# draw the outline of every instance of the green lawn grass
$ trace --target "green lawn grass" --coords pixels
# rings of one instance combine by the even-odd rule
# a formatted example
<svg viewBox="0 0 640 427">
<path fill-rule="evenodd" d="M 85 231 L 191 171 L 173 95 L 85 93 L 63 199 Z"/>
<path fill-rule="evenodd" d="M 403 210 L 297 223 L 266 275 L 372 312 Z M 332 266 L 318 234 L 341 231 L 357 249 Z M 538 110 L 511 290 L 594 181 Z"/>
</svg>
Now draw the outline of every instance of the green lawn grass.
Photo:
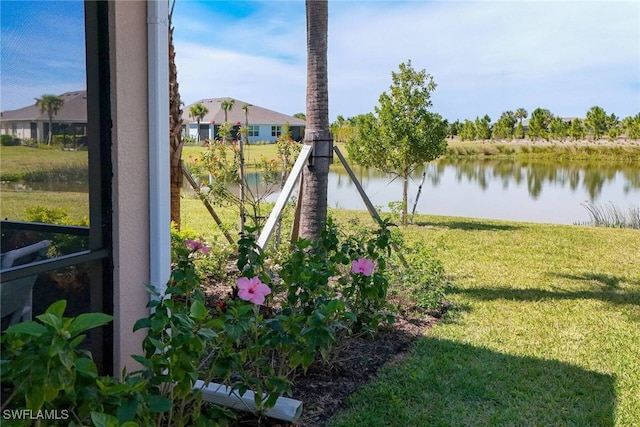
<svg viewBox="0 0 640 427">
<path fill-rule="evenodd" d="M 638 231 L 423 216 L 421 225 L 408 228 L 404 234 L 436 249 L 453 279 L 450 295 L 455 307 L 445 319 L 420 339 L 407 358 L 385 369 L 376 381 L 360 390 L 349 402 L 349 409 L 333 418 L 333 426 L 613 426 L 640 426 L 640 240 Z"/>
<path fill-rule="evenodd" d="M 633 230 L 495 221 L 433 216 L 416 216 L 416 224 L 403 230 L 406 239 L 434 248 L 454 282 L 448 296 L 455 304 L 446 317 L 417 342 L 408 356 L 385 368 L 374 382 L 363 388 L 349 400 L 349 407 L 332 420 L 333 426 L 617 426 L 622 427 L 640 425 L 640 255 L 640 236 Z M 86 215 L 80 206 L 86 206 L 86 194 L 68 193 L 3 192 L 0 215 L 18 220 L 28 204 L 70 208 L 71 218 Z M 182 203 L 183 227 L 223 242 L 219 229 L 199 200 L 185 196 Z M 355 218 L 360 224 L 370 220 L 365 212 L 330 210 L 340 223 Z M 233 230 L 237 223 L 237 213 L 230 209 L 216 208 L 226 226 Z"/>
<path fill-rule="evenodd" d="M 61 170 L 65 171 L 71 169 L 82 169 L 86 170 L 88 162 L 88 155 L 87 151 L 64 151 L 58 148 L 46 149 L 23 146 L 0 146 L 0 180 L 12 180 L 23 179 L 26 174 L 37 172 Z"/>
<path fill-rule="evenodd" d="M 418 224 L 403 230 L 406 238 L 434 248 L 452 277 L 453 287 L 448 294 L 455 305 L 449 315 L 416 344 L 409 355 L 381 372 L 378 380 L 360 390 L 350 401 L 348 409 L 334 418 L 333 426 L 458 426 L 567 426 L 640 426 L 640 249 L 638 230 L 612 229 L 494 221 L 428 216 L 417 216 Z M 69 208 L 71 218 L 87 215 L 81 206 L 86 206 L 87 194 L 21 192 L 3 191 L 0 216 L 19 220 L 26 204 Z M 19 171 L 82 158 L 87 153 L 37 150 L 25 147 L 1 147 L 2 173 L 12 169 Z M 183 201 L 183 225 L 207 236 L 219 236 L 219 230 L 199 200 L 186 197 Z M 248 156 L 273 156 L 275 148 L 272 144 L 248 148 Z M 368 220 L 365 212 L 332 211 L 340 220 L 355 216 L 361 222 Z M 238 215 L 231 210 L 219 209 L 226 226 L 234 228 Z"/>
<path fill-rule="evenodd" d="M 32 191 L 19 191 L 3 190 L 1 195 L 0 208 L 0 218 L 15 221 L 25 221 L 25 210 L 30 207 L 38 206 L 50 208 L 62 209 L 66 211 L 71 219 L 78 220 L 89 216 L 89 200 L 88 193 L 70 192 Z"/>
<path fill-rule="evenodd" d="M 266 157 L 267 159 L 278 158 L 277 148 L 276 144 L 251 144 L 247 145 L 244 145 L 244 155 L 246 163 L 249 165 L 259 162 L 262 156 Z M 183 153 L 182 157 L 185 162 L 190 162 L 192 158 L 197 158 L 208 148 L 200 146 L 185 146 L 183 149 Z"/>
<path fill-rule="evenodd" d="M 407 357 L 395 361 L 381 371 L 377 379 L 357 392 L 349 401 L 347 409 L 332 419 L 332 426 L 616 426 L 623 427 L 640 425 L 640 267 L 640 237 L 637 230 L 496 221 L 454 217 L 416 216 L 416 224 L 401 231 L 408 243 L 418 243 L 433 248 L 445 265 L 453 283 L 448 296 L 454 305 L 445 318 L 416 343 Z M 219 231 L 200 202 L 194 199 L 183 199 L 183 225 L 209 237 L 220 238 Z M 355 219 L 361 224 L 371 220 L 365 212 L 331 210 L 331 214 L 340 224 Z M 235 226 L 237 215 L 231 210 L 221 209 L 219 213 L 230 228 Z"/>
</svg>

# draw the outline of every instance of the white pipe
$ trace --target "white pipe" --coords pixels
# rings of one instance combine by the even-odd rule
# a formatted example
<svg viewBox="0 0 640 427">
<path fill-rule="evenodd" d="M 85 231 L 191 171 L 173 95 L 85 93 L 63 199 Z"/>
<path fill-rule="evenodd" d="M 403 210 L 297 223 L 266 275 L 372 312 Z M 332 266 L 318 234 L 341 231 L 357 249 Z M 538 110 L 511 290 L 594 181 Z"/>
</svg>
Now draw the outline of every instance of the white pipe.
<svg viewBox="0 0 640 427">
<path fill-rule="evenodd" d="M 192 388 L 195 390 L 201 390 L 204 401 L 240 410 L 251 412 L 256 412 L 255 397 L 255 392 L 248 390 L 241 396 L 235 391 L 229 387 L 221 384 L 211 383 L 206 384 L 201 380 L 197 380 Z M 301 401 L 284 397 L 279 397 L 273 407 L 266 410 L 265 415 L 277 419 L 287 421 L 294 422 L 301 416 L 303 405 Z"/>
<path fill-rule="evenodd" d="M 162 294 L 170 277 L 171 250 L 170 243 L 170 174 L 169 151 L 169 78 L 168 23 L 169 13 L 167 0 L 148 0 L 147 5 L 148 60 L 148 109 L 149 145 L 149 173 L 150 269 L 150 285 Z"/>
</svg>

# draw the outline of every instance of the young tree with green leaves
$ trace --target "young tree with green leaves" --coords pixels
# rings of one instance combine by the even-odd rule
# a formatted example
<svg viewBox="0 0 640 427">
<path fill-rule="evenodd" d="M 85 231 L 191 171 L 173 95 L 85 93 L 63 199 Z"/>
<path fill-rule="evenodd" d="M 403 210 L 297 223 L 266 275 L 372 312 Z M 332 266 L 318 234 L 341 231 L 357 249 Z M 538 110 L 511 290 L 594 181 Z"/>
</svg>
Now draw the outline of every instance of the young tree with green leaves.
<svg viewBox="0 0 640 427">
<path fill-rule="evenodd" d="M 626 137 L 632 140 L 640 140 L 640 113 L 636 114 L 638 115 L 633 116 L 629 116 L 625 118 L 622 122 L 622 124 Z"/>
<path fill-rule="evenodd" d="M 474 122 L 467 119 L 466 118 L 461 127 L 459 134 L 461 141 L 472 141 L 476 139 L 476 128 Z"/>
<path fill-rule="evenodd" d="M 62 108 L 64 104 L 64 100 L 61 96 L 50 94 L 46 94 L 41 96 L 41 98 L 36 98 L 36 105 L 39 109 L 40 113 L 45 113 L 46 111 L 49 121 L 49 126 L 47 138 L 47 144 L 50 145 L 52 140 L 53 132 L 53 118 Z"/>
<path fill-rule="evenodd" d="M 524 139 L 525 135 L 524 128 L 523 124 L 520 122 L 519 121 L 514 130 L 514 138 L 517 139 Z"/>
<path fill-rule="evenodd" d="M 514 127 L 516 122 L 515 114 L 511 111 L 506 111 L 501 114 L 499 119 L 493 127 L 492 136 L 493 140 L 511 140 L 513 136 L 514 131 Z"/>
<path fill-rule="evenodd" d="M 591 136 L 596 141 L 603 137 L 606 133 L 608 129 L 608 118 L 604 109 L 598 106 L 594 106 L 587 112 L 584 125 L 586 130 Z"/>
<path fill-rule="evenodd" d="M 407 224 L 407 203 L 408 179 L 416 167 L 437 158 L 445 152 L 447 145 L 446 139 L 447 125 L 440 115 L 429 111 L 432 105 L 431 94 L 436 87 L 433 77 L 424 70 L 414 71 L 410 60 L 406 63 L 401 63 L 398 72 L 392 72 L 392 83 L 388 91 L 381 94 L 379 98 L 379 106 L 375 106 L 375 115 L 371 113 L 358 117 L 356 137 L 347 142 L 347 150 L 350 158 L 358 164 L 368 167 L 372 167 L 401 177 L 403 181 L 402 209 L 402 223 Z"/>
<path fill-rule="evenodd" d="M 555 140 L 565 141 L 569 134 L 569 130 L 570 126 L 569 122 L 564 121 L 560 116 L 553 116 L 549 125 L 549 130 L 552 138 Z"/>
<path fill-rule="evenodd" d="M 569 136 L 573 141 L 577 141 L 581 140 L 585 138 L 585 131 L 582 120 L 577 118 L 572 120 L 569 126 Z"/>
<path fill-rule="evenodd" d="M 287 121 L 282 127 L 281 135 L 279 137 L 276 143 L 277 152 L 282 162 L 283 173 L 282 177 L 283 185 L 288 175 L 288 171 L 290 170 L 301 150 L 301 146 L 291 138 L 291 133 L 290 126 Z"/>
<path fill-rule="evenodd" d="M 200 139 L 200 123 L 204 117 L 209 111 L 205 105 L 201 103 L 194 104 L 189 110 L 189 117 L 196 120 L 197 124 L 197 135 L 196 140 L 199 141 Z"/>
<path fill-rule="evenodd" d="M 461 129 L 462 125 L 458 119 L 457 119 L 453 122 L 448 124 L 447 131 L 447 137 L 451 139 L 458 135 Z"/>
<path fill-rule="evenodd" d="M 486 114 L 483 118 L 476 117 L 475 122 L 476 138 L 480 140 L 490 140 L 492 132 L 491 125 L 491 118 Z"/>
<path fill-rule="evenodd" d="M 548 109 L 537 108 L 531 113 L 531 117 L 528 126 L 527 134 L 529 138 L 533 141 L 542 138 L 548 140 L 549 138 L 549 126 L 551 122 L 553 115 Z"/>
<path fill-rule="evenodd" d="M 606 121 L 607 125 L 607 136 L 610 141 L 614 141 L 623 134 L 623 127 L 619 119 L 616 115 L 612 113 L 612 114 L 608 116 Z"/>
</svg>

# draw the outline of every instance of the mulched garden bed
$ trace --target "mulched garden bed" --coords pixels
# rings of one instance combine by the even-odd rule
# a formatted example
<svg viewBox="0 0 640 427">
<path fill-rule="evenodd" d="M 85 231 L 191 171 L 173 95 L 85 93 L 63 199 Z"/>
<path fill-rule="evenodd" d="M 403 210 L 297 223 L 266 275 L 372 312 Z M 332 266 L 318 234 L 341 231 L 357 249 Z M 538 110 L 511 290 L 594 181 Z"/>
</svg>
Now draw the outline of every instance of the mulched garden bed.
<svg viewBox="0 0 640 427">
<path fill-rule="evenodd" d="M 374 379 L 378 370 L 385 364 L 398 362 L 405 356 L 412 343 L 441 318 L 450 305 L 446 302 L 439 310 L 435 310 L 418 318 L 397 313 L 395 322 L 391 325 L 381 328 L 374 337 L 350 337 L 340 344 L 330 363 L 317 362 L 310 366 L 306 373 L 300 375 L 294 380 L 292 397 L 303 402 L 302 416 L 294 423 L 286 422 L 269 418 L 258 419 L 251 414 L 237 413 L 237 419 L 231 426 L 290 427 L 294 426 L 315 427 L 325 426 L 329 419 L 344 406 L 348 397 L 360 387 Z M 207 291 L 209 305 L 214 306 L 220 297 L 226 297 L 230 288 L 219 284 L 211 284 Z"/>
</svg>

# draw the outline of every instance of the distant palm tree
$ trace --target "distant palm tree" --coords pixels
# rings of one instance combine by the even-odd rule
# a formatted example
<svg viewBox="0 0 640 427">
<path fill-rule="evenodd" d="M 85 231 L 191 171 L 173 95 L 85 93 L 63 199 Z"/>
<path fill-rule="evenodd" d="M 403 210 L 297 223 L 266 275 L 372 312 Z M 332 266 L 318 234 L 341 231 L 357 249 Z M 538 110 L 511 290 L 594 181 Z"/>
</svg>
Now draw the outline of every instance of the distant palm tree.
<svg viewBox="0 0 640 427">
<path fill-rule="evenodd" d="M 317 241 L 325 227 L 327 212 L 327 196 L 329 167 L 333 153 L 332 148 L 332 136 L 330 130 L 328 115 L 328 84 L 327 61 L 328 29 L 328 0 L 306 0 L 307 44 L 307 76 L 305 144 L 314 144 L 312 156 L 312 164 L 307 166 L 303 172 L 303 178 L 300 219 L 300 237 Z"/>
<path fill-rule="evenodd" d="M 228 111 L 232 110 L 233 106 L 234 106 L 235 100 L 230 98 L 222 101 L 221 102 L 221 107 L 224 111 L 225 119 L 225 124 L 228 120 Z"/>
<path fill-rule="evenodd" d="M 209 111 L 207 107 L 201 103 L 197 103 L 190 108 L 189 113 L 189 117 L 195 119 L 197 123 L 197 140 L 200 141 L 200 123 L 204 117 Z"/>
<path fill-rule="evenodd" d="M 60 111 L 64 104 L 64 100 L 61 96 L 50 94 L 46 94 L 41 96 L 41 98 L 36 98 L 36 106 L 38 106 L 41 113 L 47 113 L 49 120 L 49 126 L 47 140 L 47 144 L 50 145 L 51 144 L 53 128 L 53 116 L 56 115 Z"/>
<path fill-rule="evenodd" d="M 528 117 L 528 112 L 523 108 L 518 108 L 513 115 L 513 117 L 518 120 L 519 120 L 520 124 L 522 124 L 522 120 Z"/>
</svg>

